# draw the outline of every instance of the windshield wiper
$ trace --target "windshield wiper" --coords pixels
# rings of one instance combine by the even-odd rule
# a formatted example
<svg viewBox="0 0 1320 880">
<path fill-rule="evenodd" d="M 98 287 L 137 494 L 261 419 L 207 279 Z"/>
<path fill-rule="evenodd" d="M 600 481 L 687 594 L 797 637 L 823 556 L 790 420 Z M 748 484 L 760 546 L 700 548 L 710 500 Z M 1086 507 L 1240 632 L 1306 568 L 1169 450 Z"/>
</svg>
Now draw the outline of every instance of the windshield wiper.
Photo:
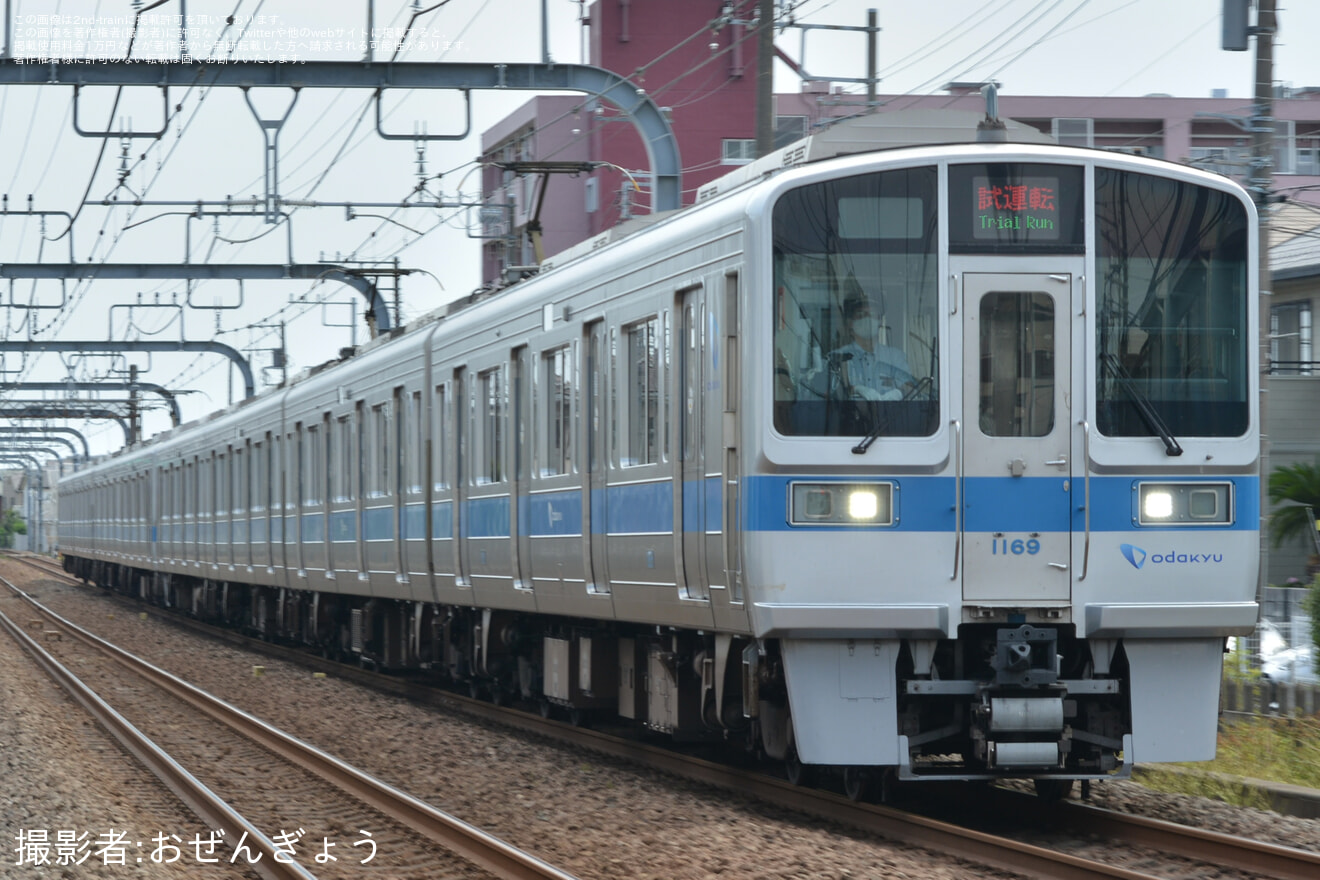
<svg viewBox="0 0 1320 880">
<path fill-rule="evenodd" d="M 1142 392 L 1116 356 L 1111 353 L 1101 354 L 1101 363 L 1108 368 L 1121 388 L 1125 391 L 1137 409 L 1143 421 L 1163 441 L 1168 456 L 1179 456 L 1183 454 L 1182 448 L 1149 399 Z"/>
<path fill-rule="evenodd" d="M 869 433 L 856 445 L 850 450 L 855 454 L 865 454 L 871 445 L 882 435 L 889 424 L 891 418 L 887 417 L 883 418 L 877 418 L 875 425 Z M 908 401 L 932 385 L 932 378 L 928 376 L 921 379 L 900 398 L 899 402 Z"/>
</svg>

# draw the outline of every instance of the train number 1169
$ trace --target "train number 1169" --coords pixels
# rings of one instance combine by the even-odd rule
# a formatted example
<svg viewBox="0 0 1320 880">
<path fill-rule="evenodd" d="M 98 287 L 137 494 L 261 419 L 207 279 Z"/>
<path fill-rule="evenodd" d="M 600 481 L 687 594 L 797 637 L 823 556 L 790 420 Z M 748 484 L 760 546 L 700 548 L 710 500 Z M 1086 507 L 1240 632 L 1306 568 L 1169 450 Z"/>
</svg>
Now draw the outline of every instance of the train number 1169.
<svg viewBox="0 0 1320 880">
<path fill-rule="evenodd" d="M 992 540 L 992 555 L 1037 555 L 1041 548 L 1040 542 L 1037 538 L 1021 539 L 1014 539 L 997 537 Z"/>
</svg>

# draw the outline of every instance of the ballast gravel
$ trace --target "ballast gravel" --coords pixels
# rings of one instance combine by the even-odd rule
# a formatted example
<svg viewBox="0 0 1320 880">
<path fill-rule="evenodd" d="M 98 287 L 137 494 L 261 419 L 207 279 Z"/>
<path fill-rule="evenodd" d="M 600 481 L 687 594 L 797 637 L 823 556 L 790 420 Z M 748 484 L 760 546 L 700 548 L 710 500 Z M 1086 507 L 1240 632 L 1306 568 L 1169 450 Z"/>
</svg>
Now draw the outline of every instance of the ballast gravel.
<svg viewBox="0 0 1320 880">
<path fill-rule="evenodd" d="M 8 559 L 0 561 L 0 574 L 25 587 L 58 613 L 237 706 L 581 878 L 809 878 L 819 880 L 871 877 L 958 880 L 1012 876 L 876 838 L 730 794 L 404 701 L 190 634 L 149 617 L 143 619 L 97 593 L 58 583 Z M 0 825 L 10 842 L 8 863 L 0 862 L 0 877 L 99 876 L 16 864 L 19 829 L 40 827 L 100 831 L 112 825 L 190 835 L 199 823 L 135 771 L 136 764 L 113 747 L 6 637 L 0 641 Z M 1206 799 L 1157 793 L 1129 781 L 1093 785 L 1093 804 L 1320 852 L 1320 822 L 1232 807 Z M 225 865 L 190 865 L 190 876 L 242 876 Z M 177 865 L 147 865 L 141 876 L 180 876 Z M 388 851 L 377 865 L 363 876 L 390 877 Z"/>
</svg>

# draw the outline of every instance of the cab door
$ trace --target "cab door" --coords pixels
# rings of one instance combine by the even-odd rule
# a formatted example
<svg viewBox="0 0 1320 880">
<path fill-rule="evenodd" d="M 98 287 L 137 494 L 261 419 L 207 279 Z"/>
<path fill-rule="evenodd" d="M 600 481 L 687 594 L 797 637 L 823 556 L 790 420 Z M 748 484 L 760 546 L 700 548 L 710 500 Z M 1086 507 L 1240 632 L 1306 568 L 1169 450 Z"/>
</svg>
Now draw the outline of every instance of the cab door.
<svg viewBox="0 0 1320 880">
<path fill-rule="evenodd" d="M 1011 274 L 967 273 L 962 276 L 963 372 L 962 442 L 959 465 L 960 527 L 964 546 L 963 591 L 964 601 L 1004 603 L 1068 601 L 1071 579 L 1070 485 L 1071 367 L 1070 353 L 1073 275 L 1067 274 Z"/>
</svg>

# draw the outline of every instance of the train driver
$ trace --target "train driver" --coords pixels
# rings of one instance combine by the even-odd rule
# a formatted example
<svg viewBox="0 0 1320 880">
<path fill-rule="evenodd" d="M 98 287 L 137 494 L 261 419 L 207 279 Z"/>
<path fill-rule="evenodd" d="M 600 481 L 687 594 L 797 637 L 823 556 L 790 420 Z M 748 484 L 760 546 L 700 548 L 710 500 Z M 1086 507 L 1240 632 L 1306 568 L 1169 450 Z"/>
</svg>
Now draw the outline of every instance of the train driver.
<svg viewBox="0 0 1320 880">
<path fill-rule="evenodd" d="M 849 335 L 850 341 L 831 352 L 828 358 L 832 371 L 837 370 L 837 379 L 847 397 L 874 400 L 900 400 L 916 383 L 904 350 L 878 342 L 879 327 L 869 300 L 864 297 L 848 297 L 843 306 L 844 325 Z"/>
</svg>

